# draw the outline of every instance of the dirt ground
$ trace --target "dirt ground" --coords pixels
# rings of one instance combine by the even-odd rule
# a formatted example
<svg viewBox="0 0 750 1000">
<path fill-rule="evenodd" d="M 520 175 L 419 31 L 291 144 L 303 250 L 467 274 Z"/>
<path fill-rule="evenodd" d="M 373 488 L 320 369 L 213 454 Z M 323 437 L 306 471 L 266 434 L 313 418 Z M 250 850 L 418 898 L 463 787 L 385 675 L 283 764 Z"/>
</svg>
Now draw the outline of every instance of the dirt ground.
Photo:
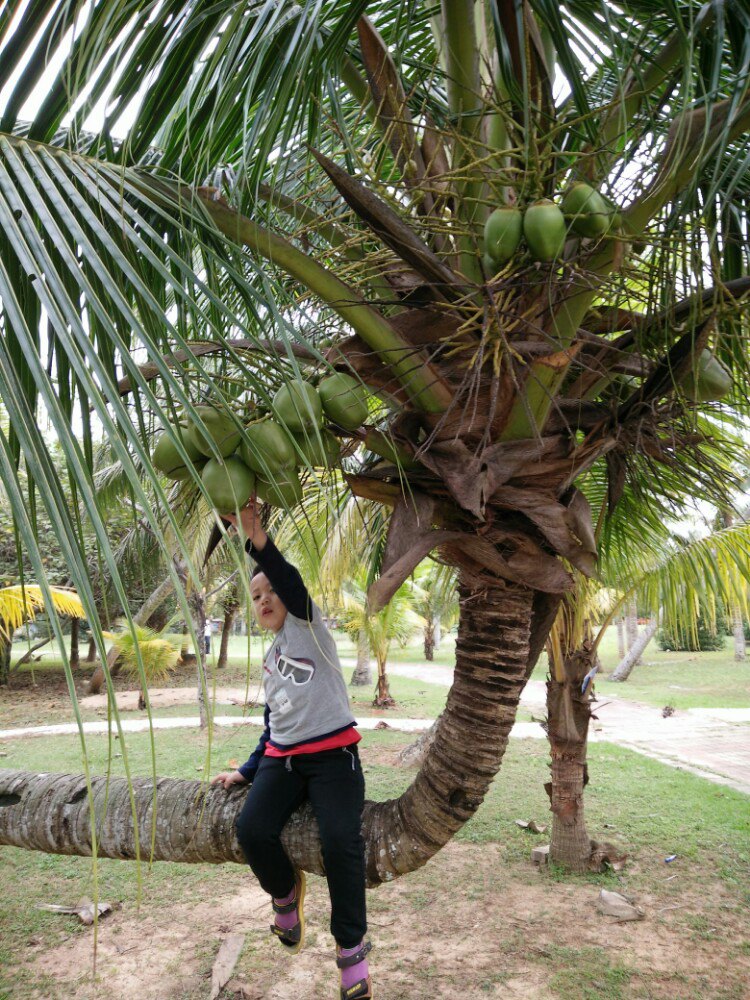
<svg viewBox="0 0 750 1000">
<path fill-rule="evenodd" d="M 464 1000 L 468 997 L 493 996 L 517 1000 L 592 1000 L 599 997 L 614 1000 L 746 1000 L 750 995 L 750 916 L 736 889 L 714 876 L 704 881 L 664 865 L 662 858 L 630 862 L 620 878 L 620 888 L 646 912 L 641 921 L 620 923 L 597 912 L 598 877 L 557 879 L 552 871 L 534 866 L 527 856 L 510 864 L 502 844 L 451 843 L 422 869 L 368 894 L 372 972 L 377 1000 Z M 220 997 L 250 1000 L 331 1000 L 338 995 L 325 880 L 310 876 L 306 908 L 308 944 L 299 956 L 289 957 L 269 934 L 270 906 L 251 874 L 239 867 L 226 865 L 206 884 L 206 895 L 190 897 L 179 883 L 150 890 L 147 880 L 141 910 L 126 904 L 100 922 L 96 971 L 93 975 L 93 930 L 74 927 L 68 939 L 56 947 L 32 940 L 23 957 L 30 982 L 45 981 L 44 1000 L 93 1000 L 105 995 L 113 1000 L 202 1000 L 210 996 L 211 968 L 224 938 L 231 932 L 247 935 L 233 978 Z M 394 766 L 398 747 L 371 748 L 371 761 Z"/>
<path fill-rule="evenodd" d="M 499 847 L 451 844 L 421 871 L 370 893 L 371 967 L 378 1000 L 431 997 L 447 1000 L 485 995 L 530 1000 L 552 997 L 748 997 L 750 956 L 737 954 L 737 942 L 747 938 L 747 917 L 742 918 L 718 889 L 708 905 L 717 927 L 707 927 L 690 916 L 708 912 L 705 893 L 676 891 L 643 893 L 637 901 L 647 911 L 644 921 L 618 924 L 596 912 L 597 885 L 561 884 L 539 871 L 508 872 L 499 863 Z M 74 937 L 60 947 L 25 956 L 31 974 L 45 973 L 60 985 L 55 998 L 108 996 L 115 1000 L 163 1000 L 209 997 L 210 966 L 226 933 L 243 931 L 247 939 L 231 985 L 221 996 L 267 1000 L 337 997 L 332 941 L 327 931 L 327 892 L 324 880 L 312 877 L 307 906 L 308 945 L 298 957 L 287 957 L 267 932 L 269 906 L 260 888 L 238 870 L 234 892 L 229 881 L 220 898 L 200 899 L 164 909 L 146 903 L 139 914 L 120 910 L 100 923 L 96 981 L 92 976 L 92 931 Z M 575 965 L 581 963 L 591 992 L 576 983 Z"/>
</svg>

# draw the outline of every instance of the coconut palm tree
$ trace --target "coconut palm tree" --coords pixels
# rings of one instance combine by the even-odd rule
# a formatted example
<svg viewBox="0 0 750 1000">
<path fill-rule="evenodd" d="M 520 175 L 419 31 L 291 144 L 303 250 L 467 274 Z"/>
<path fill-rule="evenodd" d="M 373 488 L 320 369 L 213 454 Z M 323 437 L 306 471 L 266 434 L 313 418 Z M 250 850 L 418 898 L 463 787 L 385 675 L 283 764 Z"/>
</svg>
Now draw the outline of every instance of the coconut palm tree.
<svg viewBox="0 0 750 1000">
<path fill-rule="evenodd" d="M 394 707 L 396 703 L 390 693 L 387 671 L 387 657 L 393 642 L 405 645 L 420 623 L 420 619 L 413 609 L 413 598 L 408 585 L 404 583 L 380 611 L 372 613 L 369 609 L 365 589 L 354 580 L 345 585 L 342 605 L 336 614 L 342 626 L 355 640 L 363 633 L 376 660 L 378 672 L 373 706 L 381 708 Z"/>
<path fill-rule="evenodd" d="M 434 650 L 437 645 L 443 627 L 450 627 L 455 623 L 457 615 L 456 585 L 455 572 L 448 566 L 431 562 L 422 565 L 415 578 L 412 590 L 414 608 L 424 620 L 423 634 L 425 659 L 431 662 L 434 658 Z"/>
<path fill-rule="evenodd" d="M 180 655 L 179 649 L 169 637 L 145 626 L 136 625 L 132 630 L 126 626 L 117 632 L 108 634 L 123 664 L 124 669 L 134 678 L 145 679 L 145 683 L 140 690 L 138 708 L 146 709 L 147 701 L 146 693 L 149 685 L 162 683 L 166 681 L 176 666 Z"/>
<path fill-rule="evenodd" d="M 547 728 L 551 754 L 550 804 L 553 817 L 549 858 L 573 871 L 587 870 L 592 856 L 592 844 L 584 820 L 584 791 L 587 780 L 587 739 L 592 709 L 597 648 L 609 624 L 633 598 L 649 608 L 659 608 L 685 631 L 694 630 L 702 608 L 730 607 L 736 604 L 747 614 L 747 595 L 750 578 L 750 526 L 743 524 L 714 531 L 706 537 L 685 542 L 668 535 L 664 525 L 658 525 L 653 535 L 630 539 L 630 545 L 603 549 L 602 578 L 618 585 L 616 590 L 607 590 L 603 607 L 601 585 L 578 574 L 576 588 L 565 596 L 548 640 L 549 676 L 547 683 Z"/>
<path fill-rule="evenodd" d="M 0 461 L 24 539 L 33 540 L 16 474 L 20 449 L 88 607 L 92 604 L 76 532 L 36 423 L 37 406 L 46 408 L 114 579 L 117 571 L 91 484 L 88 423 L 80 444 L 72 415 L 94 413 L 140 499 L 136 463 L 151 472 L 147 441 L 154 427 L 183 416 L 202 423 L 196 404 L 203 393 L 241 425 L 285 380 L 333 366 L 361 377 L 374 398 L 367 427 L 340 434 L 352 456 L 345 478 L 353 493 L 393 508 L 380 577 L 369 590 L 370 608 L 382 608 L 421 559 L 434 550 L 459 573 L 460 613 L 454 686 L 423 767 L 401 799 L 368 809 L 365 820 L 371 881 L 392 877 L 424 863 L 476 811 L 500 765 L 522 687 L 543 646 L 562 596 L 575 585 L 565 561 L 586 576 L 594 572 L 597 549 L 588 505 L 575 483 L 593 466 L 607 469 L 610 506 L 616 507 L 626 481 L 637 481 L 645 509 L 661 496 L 724 491 L 711 429 L 695 413 L 709 396 L 747 396 L 745 211 L 749 185 L 741 150 L 750 125 L 746 57 L 748 16 L 742 0 L 553 4 L 540 0 L 458 0 L 437 6 L 360 4 L 268 2 L 212 7 L 186 0 L 161 8 L 40 0 L 0 20 L 0 82 L 13 81 L 0 121 L 0 295 L 5 336 L 0 347 L 0 387 L 13 434 L 0 438 Z M 29 122 L 20 121 L 48 53 L 59 50 L 61 68 Z M 289 844 L 299 864 L 315 864 L 304 823 Z M 145 511 L 160 544 L 168 544 L 155 512 Z M 739 277 L 726 279 L 729 257 Z"/>
</svg>

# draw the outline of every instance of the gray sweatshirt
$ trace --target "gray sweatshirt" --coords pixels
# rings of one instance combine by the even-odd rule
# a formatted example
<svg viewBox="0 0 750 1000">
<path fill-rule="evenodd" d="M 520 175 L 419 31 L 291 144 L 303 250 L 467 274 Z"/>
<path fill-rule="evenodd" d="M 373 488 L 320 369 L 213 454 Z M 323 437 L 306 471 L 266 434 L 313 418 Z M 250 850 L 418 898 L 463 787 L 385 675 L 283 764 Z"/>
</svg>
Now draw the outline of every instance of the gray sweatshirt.
<svg viewBox="0 0 750 1000">
<path fill-rule="evenodd" d="M 289 750 L 300 744 L 324 739 L 355 725 L 334 639 L 323 621 L 320 610 L 311 600 L 298 571 L 286 561 L 269 537 L 262 551 L 255 551 L 248 542 L 247 550 L 265 572 L 288 611 L 283 628 L 275 636 L 264 658 L 263 673 L 266 706 L 264 715 L 266 728 L 254 752 L 239 770 L 248 781 L 252 781 L 268 743 L 280 750 Z"/>
</svg>

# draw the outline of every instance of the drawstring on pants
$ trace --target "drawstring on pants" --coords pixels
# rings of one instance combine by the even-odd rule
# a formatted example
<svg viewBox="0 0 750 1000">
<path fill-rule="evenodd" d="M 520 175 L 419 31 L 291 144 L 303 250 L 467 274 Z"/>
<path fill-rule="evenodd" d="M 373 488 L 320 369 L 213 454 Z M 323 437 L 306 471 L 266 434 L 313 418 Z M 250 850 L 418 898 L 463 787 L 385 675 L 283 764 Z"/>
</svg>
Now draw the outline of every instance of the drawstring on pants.
<svg viewBox="0 0 750 1000">
<path fill-rule="evenodd" d="M 353 753 L 347 748 L 342 746 L 342 750 L 346 753 L 351 757 L 352 765 L 352 770 L 355 771 L 355 758 Z"/>
</svg>

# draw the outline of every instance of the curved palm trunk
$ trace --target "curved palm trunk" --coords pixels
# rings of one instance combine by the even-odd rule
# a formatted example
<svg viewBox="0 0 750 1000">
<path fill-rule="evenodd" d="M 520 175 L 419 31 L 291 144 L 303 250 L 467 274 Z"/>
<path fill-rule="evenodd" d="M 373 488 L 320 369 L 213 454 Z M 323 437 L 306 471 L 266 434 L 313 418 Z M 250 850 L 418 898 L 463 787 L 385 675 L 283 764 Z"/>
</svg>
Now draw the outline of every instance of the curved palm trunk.
<svg viewBox="0 0 750 1000">
<path fill-rule="evenodd" d="M 584 694 L 581 690 L 583 680 L 594 662 L 589 642 L 565 660 L 565 682 L 560 682 L 551 677 L 547 683 L 548 731 L 551 755 L 551 782 L 545 786 L 548 792 L 553 816 L 550 849 L 550 860 L 572 871 L 583 871 L 587 869 L 591 855 L 591 842 L 586 829 L 584 814 L 584 789 L 588 779 L 586 759 L 588 730 L 591 713 L 590 704 L 590 684 Z"/>
<path fill-rule="evenodd" d="M 641 633 L 636 643 L 629 651 L 625 657 L 617 666 L 609 678 L 611 681 L 622 682 L 626 681 L 630 675 L 634 666 L 639 663 L 642 654 L 656 632 L 658 625 L 658 617 L 654 617 L 649 624 Z"/>
<path fill-rule="evenodd" d="M 477 810 L 499 769 L 528 669 L 533 592 L 522 588 L 461 584 L 462 611 L 454 682 L 429 751 L 412 785 L 399 799 L 366 804 L 363 819 L 368 883 L 373 886 L 413 870 L 427 862 Z M 90 855 L 91 834 L 84 776 L 40 775 L 15 771 L 0 771 L 0 843 L 53 853 Z M 217 863 L 242 860 L 233 825 L 245 799 L 242 789 L 230 792 L 193 781 L 163 778 L 157 781 L 158 802 L 154 859 Z M 135 857 L 135 841 L 127 780 L 99 778 L 93 780 L 99 855 L 129 860 Z M 308 805 L 293 816 L 284 831 L 284 844 L 296 864 L 311 872 L 323 873 L 317 829 Z M 150 779 L 136 779 L 135 788 L 142 858 L 149 856 L 153 790 Z"/>
</svg>

